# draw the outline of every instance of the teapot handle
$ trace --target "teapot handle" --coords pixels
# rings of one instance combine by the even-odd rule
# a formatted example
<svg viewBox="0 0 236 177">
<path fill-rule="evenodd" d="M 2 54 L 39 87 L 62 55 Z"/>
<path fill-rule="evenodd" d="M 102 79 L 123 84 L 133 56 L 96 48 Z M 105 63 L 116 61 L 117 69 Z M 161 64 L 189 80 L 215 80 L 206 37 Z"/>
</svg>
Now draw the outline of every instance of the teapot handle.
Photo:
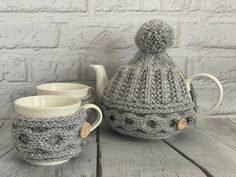
<svg viewBox="0 0 236 177">
<path fill-rule="evenodd" d="M 190 93 L 190 85 L 193 79 L 197 78 L 204 77 L 208 78 L 214 81 L 218 88 L 219 92 L 218 100 L 217 101 L 212 107 L 208 109 L 209 110 L 203 113 L 198 113 L 198 117 L 202 117 L 212 112 L 219 106 L 222 101 L 223 97 L 223 87 L 220 81 L 215 77 L 209 74 L 205 73 L 198 73 L 200 74 L 195 74 L 186 79 L 185 84 L 186 82 L 187 89 Z"/>
</svg>

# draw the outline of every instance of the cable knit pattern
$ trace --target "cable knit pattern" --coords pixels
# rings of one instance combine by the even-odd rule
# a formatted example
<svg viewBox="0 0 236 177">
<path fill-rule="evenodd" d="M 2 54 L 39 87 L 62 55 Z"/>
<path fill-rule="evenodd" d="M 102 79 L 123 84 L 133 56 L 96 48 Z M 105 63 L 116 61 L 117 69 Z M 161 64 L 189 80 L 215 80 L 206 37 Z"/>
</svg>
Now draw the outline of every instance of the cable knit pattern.
<svg viewBox="0 0 236 177">
<path fill-rule="evenodd" d="M 105 114 L 106 119 L 113 129 L 121 133 L 126 135 L 130 135 L 135 137 L 147 139 L 159 139 L 166 138 L 173 135 L 177 134 L 183 131 L 184 130 L 181 130 L 177 129 L 176 124 L 181 118 L 186 118 L 188 124 L 187 128 L 196 123 L 196 116 L 195 111 L 191 110 L 186 110 L 186 111 L 167 114 L 137 114 L 133 112 L 121 111 L 117 109 L 106 109 Z"/>
<path fill-rule="evenodd" d="M 177 133 L 182 132 L 176 126 L 177 121 L 184 118 L 188 121 L 188 127 L 195 123 L 196 115 L 196 95 L 191 85 L 191 93 L 188 92 L 185 84 L 184 75 L 180 68 L 175 64 L 165 51 L 166 48 L 172 44 L 173 35 L 173 31 L 169 25 L 159 20 L 152 20 L 142 25 L 138 31 L 135 40 L 139 48 L 133 60 L 128 65 L 120 67 L 119 69 L 105 89 L 102 98 L 102 105 L 105 118 L 111 125 L 113 129 L 121 133 L 132 136 L 142 138 L 166 138 Z"/>
<path fill-rule="evenodd" d="M 80 137 L 80 130 L 82 126 L 85 122 L 86 116 L 86 110 L 82 108 L 74 114 L 62 117 L 58 117 L 42 119 L 43 118 L 25 118 L 24 116 L 14 113 L 12 116 L 12 131 L 13 143 L 17 149 L 19 155 L 22 159 L 31 160 L 62 160 L 77 156 L 81 151 L 81 147 L 85 142 Z"/>
</svg>

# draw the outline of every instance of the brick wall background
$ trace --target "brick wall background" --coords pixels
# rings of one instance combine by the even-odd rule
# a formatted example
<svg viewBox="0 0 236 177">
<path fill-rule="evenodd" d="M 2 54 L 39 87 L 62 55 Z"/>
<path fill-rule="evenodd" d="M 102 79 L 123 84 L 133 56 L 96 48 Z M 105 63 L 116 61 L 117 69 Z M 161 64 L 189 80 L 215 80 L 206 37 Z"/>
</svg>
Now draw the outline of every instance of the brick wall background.
<svg viewBox="0 0 236 177">
<path fill-rule="evenodd" d="M 167 51 L 182 68 L 189 77 L 192 73 L 204 72 L 211 73 L 220 79 L 225 89 L 225 97 L 221 106 L 212 117 L 226 117 L 233 116 L 236 112 L 236 0 L 230 0 L 108 0 L 49 0 L 45 1 L 25 0 L 0 0 L 0 110 L 0 118 L 8 118 L 13 108 L 12 103 L 15 99 L 27 95 L 32 95 L 35 91 L 35 85 L 46 82 L 61 81 L 94 81 L 94 72 L 89 68 L 89 64 L 94 63 L 103 64 L 111 77 L 119 66 L 128 62 L 134 55 L 136 48 L 133 38 L 139 26 L 144 22 L 150 19 L 157 18 L 163 19 L 173 26 L 176 35 L 174 46 Z M 198 80 L 194 82 L 199 96 L 199 103 L 203 109 L 211 105 L 217 94 L 216 88 L 212 82 L 205 80 Z"/>
</svg>

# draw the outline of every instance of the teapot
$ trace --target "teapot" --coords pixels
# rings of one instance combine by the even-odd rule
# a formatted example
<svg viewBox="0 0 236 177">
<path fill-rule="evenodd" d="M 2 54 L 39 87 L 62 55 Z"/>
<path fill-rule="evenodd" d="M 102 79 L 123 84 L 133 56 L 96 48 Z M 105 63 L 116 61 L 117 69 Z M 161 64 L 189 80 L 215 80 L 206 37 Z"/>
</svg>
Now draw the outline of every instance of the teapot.
<svg viewBox="0 0 236 177">
<path fill-rule="evenodd" d="M 103 111 L 104 117 L 114 130 L 122 134 L 134 137 L 148 139 L 163 139 L 177 134 L 196 123 L 196 118 L 201 117 L 214 111 L 220 104 L 223 98 L 223 89 L 222 85 L 218 79 L 210 74 L 204 73 L 195 74 L 186 79 L 181 69 L 173 62 L 171 57 L 166 53 L 166 49 L 172 45 L 173 41 L 173 29 L 166 23 L 157 19 L 155 19 L 143 24 L 138 31 L 135 38 L 135 42 L 138 47 L 138 50 L 134 58 L 126 66 L 121 66 L 109 82 L 108 77 L 104 68 L 102 65 L 91 65 L 96 74 L 96 83 L 97 101 Z M 205 77 L 214 81 L 217 86 L 219 91 L 219 95 L 215 104 L 204 113 L 198 113 L 196 98 L 196 93 L 191 82 L 196 78 Z"/>
</svg>

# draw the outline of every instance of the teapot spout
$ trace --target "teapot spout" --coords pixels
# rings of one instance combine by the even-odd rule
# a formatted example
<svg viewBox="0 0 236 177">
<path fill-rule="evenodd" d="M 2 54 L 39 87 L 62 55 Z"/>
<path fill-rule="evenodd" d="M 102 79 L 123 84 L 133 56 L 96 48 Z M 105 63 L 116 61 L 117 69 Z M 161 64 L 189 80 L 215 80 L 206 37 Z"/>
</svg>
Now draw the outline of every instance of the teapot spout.
<svg viewBox="0 0 236 177">
<path fill-rule="evenodd" d="M 101 103 L 101 97 L 103 93 L 104 89 L 108 83 L 108 77 L 106 72 L 103 66 L 101 65 L 89 65 L 92 67 L 96 74 L 96 88 L 97 100 L 97 104 L 100 105 Z"/>
</svg>

